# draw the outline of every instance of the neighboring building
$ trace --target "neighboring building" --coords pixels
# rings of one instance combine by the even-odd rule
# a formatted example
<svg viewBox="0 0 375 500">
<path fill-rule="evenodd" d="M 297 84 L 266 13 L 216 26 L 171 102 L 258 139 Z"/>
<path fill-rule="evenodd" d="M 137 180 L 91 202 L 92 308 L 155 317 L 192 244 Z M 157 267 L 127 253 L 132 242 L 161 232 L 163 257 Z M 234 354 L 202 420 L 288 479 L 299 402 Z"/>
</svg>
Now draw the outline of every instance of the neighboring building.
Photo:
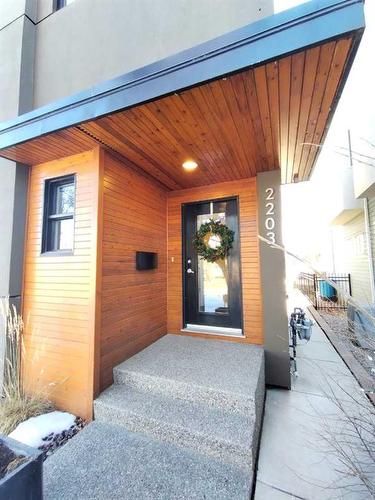
<svg viewBox="0 0 375 500">
<path fill-rule="evenodd" d="M 375 107 L 367 103 L 372 102 L 375 83 L 375 69 L 367 63 L 372 58 L 375 41 L 375 2 L 365 2 L 366 30 L 338 105 L 323 148 L 311 180 L 306 186 L 288 186 L 284 188 L 288 196 L 292 198 L 293 190 L 297 191 L 302 187 L 308 195 L 307 202 L 311 208 L 308 221 L 299 219 L 299 227 L 306 229 L 309 239 L 303 240 L 299 249 L 291 248 L 294 252 L 312 262 L 314 268 L 322 272 L 335 273 L 351 273 L 352 296 L 363 304 L 374 303 L 375 207 Z M 288 208 L 290 212 L 296 211 L 296 205 L 292 202 Z M 290 234 L 285 239 L 287 244 L 291 239 Z M 309 255 L 317 255 L 318 259 L 311 259 Z M 297 235 L 296 241 L 301 240 L 298 232 L 294 231 Z"/>
<path fill-rule="evenodd" d="M 352 294 L 353 298 L 364 304 L 371 304 L 375 302 L 374 290 L 375 220 L 375 200 L 374 195 L 375 179 L 371 179 L 373 167 L 369 166 L 367 178 L 362 171 L 362 180 L 368 188 L 364 191 L 358 186 L 358 170 L 360 166 L 354 161 L 354 165 L 345 168 L 346 174 L 336 180 L 338 190 L 342 192 L 342 204 L 337 204 L 335 216 L 331 222 L 333 230 L 332 235 L 333 253 L 336 271 L 350 273 Z"/>
<path fill-rule="evenodd" d="M 344 246 L 346 254 L 343 266 L 351 276 L 351 284 L 352 296 L 356 299 L 364 303 L 372 303 L 371 275 L 371 271 L 369 263 L 369 255 L 367 243 L 366 221 L 363 210 L 360 214 L 343 226 L 344 232 Z"/>
<path fill-rule="evenodd" d="M 313 1 L 272 17 L 272 2 L 165 1 L 160 14 L 158 2 L 110 2 L 76 0 L 57 12 L 51 12 L 52 2 L 19 0 L 2 9 L 1 53 L 3 57 L 0 99 L 5 100 L 3 119 L 11 119 L 0 125 L 0 152 L 4 198 L 0 207 L 5 226 L 1 241 L 2 293 L 22 298 L 22 313 L 27 319 L 23 375 L 26 386 L 33 391 L 57 382 L 52 396 L 59 407 L 91 419 L 93 398 L 111 383 L 113 367 L 167 333 L 189 335 L 263 345 L 266 353 L 266 381 L 270 384 L 290 388 L 289 343 L 285 302 L 284 255 L 258 239 L 258 235 L 281 243 L 280 182 L 307 181 L 315 164 L 316 150 L 307 144 L 323 140 L 364 28 L 362 1 L 344 0 Z M 226 261 L 220 264 L 201 262 L 191 242 L 198 226 L 212 218 L 224 221 L 234 232 L 234 242 Z"/>
</svg>

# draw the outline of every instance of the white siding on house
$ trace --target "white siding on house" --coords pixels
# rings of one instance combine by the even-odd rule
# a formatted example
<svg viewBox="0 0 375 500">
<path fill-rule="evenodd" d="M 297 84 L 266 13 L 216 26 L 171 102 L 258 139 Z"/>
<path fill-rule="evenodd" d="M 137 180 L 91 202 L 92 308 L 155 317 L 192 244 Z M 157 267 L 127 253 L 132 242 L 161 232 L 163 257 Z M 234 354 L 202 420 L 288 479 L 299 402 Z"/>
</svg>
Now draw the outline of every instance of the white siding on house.
<svg viewBox="0 0 375 500">
<path fill-rule="evenodd" d="M 373 259 L 374 261 L 375 251 L 375 198 L 369 198 L 368 201 L 369 216 L 370 236 L 370 240 L 372 249 Z M 375 260 L 374 262 L 374 268 L 375 266 Z"/>
<path fill-rule="evenodd" d="M 363 303 L 371 303 L 371 291 L 370 276 L 367 247 L 366 244 L 365 221 L 363 212 L 344 225 L 344 236 L 345 246 L 344 253 L 345 257 L 344 262 L 344 270 L 351 274 L 352 290 L 352 296 L 357 300 Z"/>
</svg>

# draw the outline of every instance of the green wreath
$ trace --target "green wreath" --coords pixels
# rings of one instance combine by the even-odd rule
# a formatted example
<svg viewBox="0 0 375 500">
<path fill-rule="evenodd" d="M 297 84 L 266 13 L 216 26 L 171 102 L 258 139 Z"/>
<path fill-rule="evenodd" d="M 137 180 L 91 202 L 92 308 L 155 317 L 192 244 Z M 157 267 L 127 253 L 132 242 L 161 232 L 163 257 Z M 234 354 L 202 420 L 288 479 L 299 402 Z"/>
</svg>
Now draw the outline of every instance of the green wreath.
<svg viewBox="0 0 375 500">
<path fill-rule="evenodd" d="M 206 223 L 202 224 L 199 229 L 195 234 L 193 244 L 199 256 L 203 259 L 209 262 L 216 262 L 217 260 L 221 260 L 228 256 L 228 254 L 233 245 L 234 237 L 235 232 L 219 221 L 211 219 Z M 220 236 L 220 244 L 215 248 L 210 247 L 208 243 L 210 238 L 214 235 Z"/>
</svg>

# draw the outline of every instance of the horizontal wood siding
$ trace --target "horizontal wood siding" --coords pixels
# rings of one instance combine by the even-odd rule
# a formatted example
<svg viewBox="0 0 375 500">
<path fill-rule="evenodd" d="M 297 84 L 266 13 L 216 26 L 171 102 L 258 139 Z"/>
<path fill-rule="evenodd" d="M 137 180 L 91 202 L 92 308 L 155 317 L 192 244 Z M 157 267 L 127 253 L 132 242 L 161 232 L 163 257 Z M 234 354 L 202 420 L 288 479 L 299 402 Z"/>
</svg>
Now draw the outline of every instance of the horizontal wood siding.
<svg viewBox="0 0 375 500">
<path fill-rule="evenodd" d="M 28 390 L 46 392 L 57 406 L 88 419 L 91 418 L 92 410 L 94 375 L 95 320 L 97 265 L 97 234 L 99 170 L 99 149 L 33 167 L 30 174 L 23 296 L 23 315 L 26 322 L 25 335 L 25 353 L 23 365 L 24 380 Z M 44 184 L 44 180 L 69 174 L 76 174 L 75 224 L 74 251 L 73 255 L 61 256 L 41 255 Z"/>
<path fill-rule="evenodd" d="M 245 339 L 232 339 L 238 341 L 263 344 L 261 290 L 259 260 L 259 247 L 257 235 L 257 210 L 256 177 L 239 181 L 222 183 L 193 189 L 176 191 L 169 193 L 168 202 L 168 333 L 180 333 L 183 326 L 182 275 L 182 248 L 181 207 L 184 203 L 237 196 L 239 197 L 240 241 L 241 245 L 241 262 L 242 284 L 243 314 Z"/>
<path fill-rule="evenodd" d="M 167 319 L 167 199 L 165 191 L 112 156 L 108 153 L 104 153 L 103 222 L 101 322 L 100 361 L 100 389 L 104 388 L 112 383 L 112 368 L 125 359 L 136 353 L 166 333 Z M 158 269 L 138 272 L 135 267 L 135 251 L 158 252 Z"/>
<path fill-rule="evenodd" d="M 4 157 L 30 165 L 92 148 L 92 144 L 103 145 L 170 190 L 186 189 L 214 183 L 249 178 L 260 172 L 281 168 L 283 182 L 308 180 L 319 149 L 315 146 L 322 142 L 352 48 L 354 37 L 350 34 L 343 38 L 330 41 L 234 74 L 125 110 L 19 144 L 2 151 Z M 190 157 L 199 163 L 200 168 L 188 176 L 178 167 Z"/>
</svg>

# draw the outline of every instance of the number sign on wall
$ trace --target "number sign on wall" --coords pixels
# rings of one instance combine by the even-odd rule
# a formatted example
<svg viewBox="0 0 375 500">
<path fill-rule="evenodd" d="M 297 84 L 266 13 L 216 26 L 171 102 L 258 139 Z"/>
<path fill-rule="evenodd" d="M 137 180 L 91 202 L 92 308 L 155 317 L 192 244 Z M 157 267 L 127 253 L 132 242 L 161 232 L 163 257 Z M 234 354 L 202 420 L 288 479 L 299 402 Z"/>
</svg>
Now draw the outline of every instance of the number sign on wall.
<svg viewBox="0 0 375 500">
<path fill-rule="evenodd" d="M 272 243 L 276 243 L 275 228 L 275 195 L 274 188 L 268 186 L 265 190 L 266 197 L 264 227 L 265 225 L 266 235 L 267 239 L 271 241 Z"/>
</svg>

